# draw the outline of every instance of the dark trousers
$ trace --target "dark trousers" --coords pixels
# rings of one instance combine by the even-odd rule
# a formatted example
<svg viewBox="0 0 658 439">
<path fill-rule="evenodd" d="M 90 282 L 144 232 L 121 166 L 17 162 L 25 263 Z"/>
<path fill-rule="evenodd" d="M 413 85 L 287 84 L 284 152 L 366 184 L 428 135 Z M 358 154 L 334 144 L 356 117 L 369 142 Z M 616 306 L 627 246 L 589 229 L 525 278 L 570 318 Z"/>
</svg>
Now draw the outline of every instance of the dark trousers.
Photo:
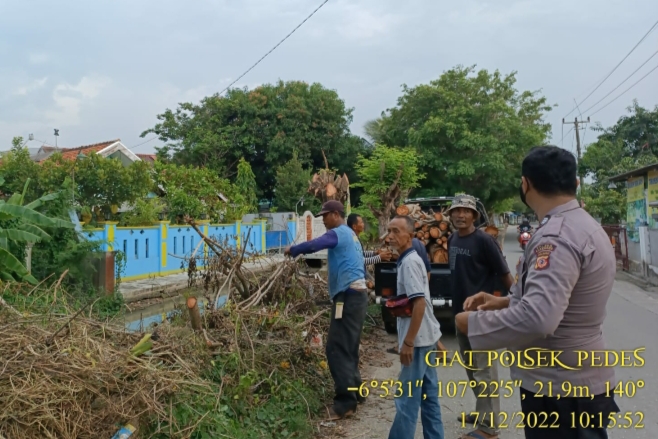
<svg viewBox="0 0 658 439">
<path fill-rule="evenodd" d="M 533 393 L 521 388 L 521 406 L 526 419 L 524 419 L 526 439 L 607 439 L 607 421 L 610 414 L 617 413 L 619 409 L 612 396 L 596 395 L 593 399 L 589 397 L 571 397 L 561 398 L 544 396 L 539 398 Z M 518 417 L 508 422 L 519 423 Z M 545 428 L 553 424 L 560 428 Z M 529 419 L 534 428 L 528 427 Z"/>
<path fill-rule="evenodd" d="M 349 410 L 355 410 L 357 405 L 357 391 L 349 391 L 348 388 L 359 387 L 362 383 L 359 371 L 359 352 L 360 340 L 368 304 L 367 293 L 350 290 L 339 294 L 334 298 L 332 306 L 332 316 L 327 339 L 326 350 L 327 361 L 334 383 L 335 394 L 333 407 L 337 414 L 342 415 Z M 339 300 L 344 302 L 342 315 L 342 319 L 335 319 L 336 311 L 336 304 Z"/>
</svg>

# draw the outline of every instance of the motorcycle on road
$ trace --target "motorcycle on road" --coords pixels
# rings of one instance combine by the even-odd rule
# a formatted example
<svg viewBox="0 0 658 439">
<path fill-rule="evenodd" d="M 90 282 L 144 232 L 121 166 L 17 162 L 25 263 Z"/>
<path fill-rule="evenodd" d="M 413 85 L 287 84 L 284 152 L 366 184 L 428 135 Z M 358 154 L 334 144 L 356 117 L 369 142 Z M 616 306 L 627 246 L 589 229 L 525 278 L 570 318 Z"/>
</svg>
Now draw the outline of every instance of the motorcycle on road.
<svg viewBox="0 0 658 439">
<path fill-rule="evenodd" d="M 525 250 L 527 244 L 530 240 L 532 236 L 532 228 L 526 229 L 528 228 L 523 228 L 519 227 L 518 229 L 520 233 L 519 236 L 518 240 L 522 250 Z"/>
</svg>

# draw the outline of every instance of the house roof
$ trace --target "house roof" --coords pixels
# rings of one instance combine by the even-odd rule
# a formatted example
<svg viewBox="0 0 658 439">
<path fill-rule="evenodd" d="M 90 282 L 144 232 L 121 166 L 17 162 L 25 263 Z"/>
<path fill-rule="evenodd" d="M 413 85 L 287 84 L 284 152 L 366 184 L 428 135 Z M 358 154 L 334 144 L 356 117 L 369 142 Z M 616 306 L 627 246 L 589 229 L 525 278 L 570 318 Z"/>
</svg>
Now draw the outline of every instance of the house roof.
<svg viewBox="0 0 658 439">
<path fill-rule="evenodd" d="M 63 159 L 68 160 L 75 160 L 79 153 L 83 153 L 87 155 L 91 153 L 97 153 L 106 148 L 120 141 L 120 139 L 114 139 L 116 140 L 107 141 L 89 145 L 73 148 L 62 148 L 61 151 Z"/>
<path fill-rule="evenodd" d="M 611 177 L 609 181 L 613 182 L 617 182 L 626 180 L 630 178 L 642 176 L 651 170 L 658 169 L 658 163 L 654 163 L 628 172 Z"/>
<path fill-rule="evenodd" d="M 151 164 L 156 161 L 156 155 L 154 154 L 136 154 L 141 160 Z"/>
</svg>

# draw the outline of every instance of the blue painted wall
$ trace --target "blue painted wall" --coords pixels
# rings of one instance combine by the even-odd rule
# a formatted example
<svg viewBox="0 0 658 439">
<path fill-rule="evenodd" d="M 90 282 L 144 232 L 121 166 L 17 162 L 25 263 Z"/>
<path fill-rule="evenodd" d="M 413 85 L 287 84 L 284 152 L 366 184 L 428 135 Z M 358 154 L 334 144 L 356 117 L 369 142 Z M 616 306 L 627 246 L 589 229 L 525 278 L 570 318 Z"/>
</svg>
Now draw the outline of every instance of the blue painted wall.
<svg viewBox="0 0 658 439">
<path fill-rule="evenodd" d="M 184 272 L 181 266 L 185 258 L 189 258 L 199 244 L 195 257 L 201 264 L 205 250 L 199 235 L 192 227 L 183 225 L 172 225 L 165 221 L 150 227 L 117 227 L 115 223 L 106 223 L 103 229 L 84 230 L 83 234 L 87 239 L 107 241 L 103 246 L 105 251 L 122 251 L 126 256 L 126 267 L 121 279 L 127 281 L 167 275 Z M 266 225 L 264 220 L 251 223 L 238 222 L 231 224 L 200 224 L 199 228 L 213 239 L 228 247 L 235 248 L 239 243 L 240 247 L 247 245 L 246 253 L 258 255 L 266 253 Z"/>
</svg>

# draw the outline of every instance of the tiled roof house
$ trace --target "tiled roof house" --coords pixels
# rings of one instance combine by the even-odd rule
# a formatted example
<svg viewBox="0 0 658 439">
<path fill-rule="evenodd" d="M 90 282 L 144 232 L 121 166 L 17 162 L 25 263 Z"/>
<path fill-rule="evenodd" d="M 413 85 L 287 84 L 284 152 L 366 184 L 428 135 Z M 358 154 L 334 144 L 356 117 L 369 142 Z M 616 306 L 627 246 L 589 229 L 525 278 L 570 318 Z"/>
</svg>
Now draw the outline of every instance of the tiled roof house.
<svg viewBox="0 0 658 439">
<path fill-rule="evenodd" d="M 42 146 L 37 153 L 32 156 L 33 161 L 40 163 L 46 160 L 56 152 L 60 152 L 65 160 L 75 160 L 77 156 L 81 153 L 88 155 L 92 153 L 96 153 L 102 156 L 107 157 L 120 158 L 126 165 L 142 159 L 121 143 L 120 139 L 117 139 L 73 148 L 58 148 L 51 146 Z"/>
</svg>

